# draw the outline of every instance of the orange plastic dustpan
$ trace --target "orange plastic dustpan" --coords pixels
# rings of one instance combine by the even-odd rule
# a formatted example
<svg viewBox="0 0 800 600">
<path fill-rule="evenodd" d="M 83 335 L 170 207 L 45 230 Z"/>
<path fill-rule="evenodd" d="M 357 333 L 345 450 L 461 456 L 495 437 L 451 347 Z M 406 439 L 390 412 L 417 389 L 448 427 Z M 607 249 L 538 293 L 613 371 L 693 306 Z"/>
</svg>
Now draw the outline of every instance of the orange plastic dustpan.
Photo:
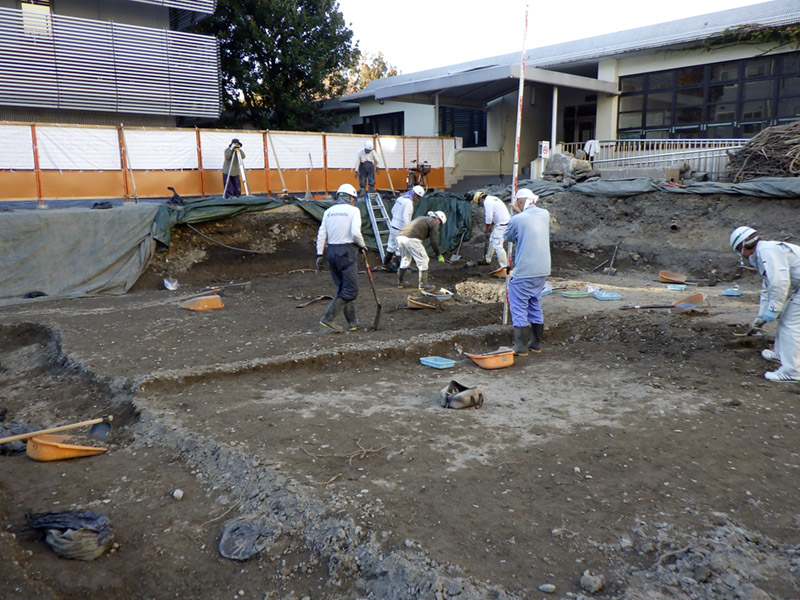
<svg viewBox="0 0 800 600">
<path fill-rule="evenodd" d="M 76 445 L 67 443 L 73 437 L 53 434 L 45 434 L 28 438 L 26 448 L 26 452 L 29 458 L 38 461 L 52 461 L 83 457 L 95 455 L 106 452 L 107 448 Z"/>
<path fill-rule="evenodd" d="M 199 311 L 217 309 L 223 308 L 224 306 L 219 295 L 214 294 L 214 295 L 203 296 L 192 299 L 185 302 L 180 305 L 182 308 L 194 311 Z"/>
<path fill-rule="evenodd" d="M 512 349 L 507 347 L 502 347 L 496 351 L 482 354 L 475 354 L 464 352 L 464 355 L 471 359 L 480 367 L 484 369 L 496 369 L 508 367 L 514 365 L 514 353 Z"/>
<path fill-rule="evenodd" d="M 676 283 L 685 284 L 687 279 L 686 275 L 681 274 L 665 270 L 661 270 L 659 273 L 659 281 L 665 283 Z"/>
</svg>

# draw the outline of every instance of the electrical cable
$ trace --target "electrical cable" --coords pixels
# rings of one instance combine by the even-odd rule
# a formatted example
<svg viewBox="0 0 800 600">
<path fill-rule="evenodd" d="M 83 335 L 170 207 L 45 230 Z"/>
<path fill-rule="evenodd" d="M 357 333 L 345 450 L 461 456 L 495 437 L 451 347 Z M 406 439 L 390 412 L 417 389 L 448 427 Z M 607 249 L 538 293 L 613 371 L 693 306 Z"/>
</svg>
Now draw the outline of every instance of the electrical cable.
<svg viewBox="0 0 800 600">
<path fill-rule="evenodd" d="M 225 244 L 214 239 L 201 232 L 196 228 L 189 223 L 183 223 L 188 227 L 202 237 L 220 246 L 236 251 L 258 254 L 267 254 L 267 252 L 247 249 L 238 248 Z"/>
</svg>

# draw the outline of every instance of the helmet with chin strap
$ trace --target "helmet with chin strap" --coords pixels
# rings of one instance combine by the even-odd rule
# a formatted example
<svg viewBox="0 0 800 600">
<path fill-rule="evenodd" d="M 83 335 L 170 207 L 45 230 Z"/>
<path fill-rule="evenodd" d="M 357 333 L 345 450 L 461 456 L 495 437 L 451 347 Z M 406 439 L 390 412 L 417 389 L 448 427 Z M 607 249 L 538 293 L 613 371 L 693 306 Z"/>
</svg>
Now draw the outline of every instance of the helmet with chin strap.
<svg viewBox="0 0 800 600">
<path fill-rule="evenodd" d="M 733 231 L 730 237 L 730 245 L 733 251 L 741 256 L 742 252 L 745 247 L 749 248 L 754 246 L 759 240 L 758 235 L 756 230 L 747 226 L 742 226 Z"/>
</svg>

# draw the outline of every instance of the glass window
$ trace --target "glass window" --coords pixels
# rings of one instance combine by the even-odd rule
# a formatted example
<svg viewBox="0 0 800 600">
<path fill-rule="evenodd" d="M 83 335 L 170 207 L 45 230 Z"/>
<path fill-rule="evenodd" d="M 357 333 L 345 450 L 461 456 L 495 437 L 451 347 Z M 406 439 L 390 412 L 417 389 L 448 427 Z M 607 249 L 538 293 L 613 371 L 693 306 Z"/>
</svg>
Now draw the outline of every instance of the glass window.
<svg viewBox="0 0 800 600">
<path fill-rule="evenodd" d="M 778 105 L 778 117 L 795 117 L 800 116 L 800 96 L 795 98 L 787 98 L 779 100 Z"/>
<path fill-rule="evenodd" d="M 702 121 L 703 112 L 702 107 L 696 106 L 698 107 L 685 107 L 676 109 L 675 114 L 675 121 L 676 125 L 691 123 L 698 123 Z"/>
<path fill-rule="evenodd" d="M 645 125 L 646 127 L 671 125 L 671 111 L 659 110 L 655 111 L 648 111 L 646 114 L 646 120 Z"/>
<path fill-rule="evenodd" d="M 650 130 L 645 132 L 645 139 L 669 139 L 671 136 L 670 131 L 665 129 L 659 130 Z"/>
<path fill-rule="evenodd" d="M 800 54 L 796 53 L 788 54 L 783 56 L 781 60 L 782 64 L 781 72 L 785 74 L 800 74 Z"/>
<path fill-rule="evenodd" d="M 739 77 L 738 62 L 729 62 L 727 63 L 722 63 L 711 65 L 709 71 L 709 82 L 722 82 L 738 80 Z"/>
<path fill-rule="evenodd" d="M 701 137 L 701 131 L 700 126 L 695 126 L 691 127 L 676 127 L 674 137 L 681 139 L 696 139 Z"/>
<path fill-rule="evenodd" d="M 736 138 L 734 124 L 722 124 L 720 125 L 709 125 L 707 129 L 707 138 L 725 139 Z"/>
<path fill-rule="evenodd" d="M 621 90 L 623 93 L 630 92 L 638 92 L 643 90 L 644 86 L 644 75 L 638 75 L 636 76 L 627 76 L 621 78 Z"/>
<path fill-rule="evenodd" d="M 619 106 L 619 110 L 622 112 L 626 111 L 639 110 L 643 108 L 643 95 L 633 95 L 631 96 L 624 96 L 620 97 Z"/>
<path fill-rule="evenodd" d="M 789 96 L 800 95 L 800 77 L 784 77 L 780 79 L 779 90 L 779 96 Z"/>
<path fill-rule="evenodd" d="M 704 88 L 699 88 L 681 89 L 677 91 L 676 98 L 676 106 L 693 105 L 703 101 L 704 93 Z"/>
<path fill-rule="evenodd" d="M 680 69 L 677 72 L 677 84 L 679 87 L 696 85 L 704 83 L 704 75 L 705 69 L 701 66 L 699 67 L 695 67 Z"/>
<path fill-rule="evenodd" d="M 760 131 L 768 126 L 768 122 L 764 122 L 744 123 L 740 124 L 740 135 L 743 137 L 751 137 Z"/>
<path fill-rule="evenodd" d="M 660 93 L 652 93 L 647 95 L 647 108 L 651 110 L 657 108 L 671 108 L 672 104 L 672 92 L 662 92 Z"/>
<path fill-rule="evenodd" d="M 770 101 L 766 100 L 746 102 L 742 103 L 742 113 L 741 120 L 745 121 L 766 119 L 770 118 Z"/>
<path fill-rule="evenodd" d="M 617 134 L 619 139 L 640 139 L 642 132 L 640 129 L 632 129 L 634 130 L 621 131 Z"/>
<path fill-rule="evenodd" d="M 738 98 L 738 92 L 739 86 L 737 82 L 736 84 L 718 85 L 709 86 L 708 91 L 708 102 L 735 102 Z"/>
<path fill-rule="evenodd" d="M 642 112 L 635 112 L 631 113 L 619 113 L 619 123 L 618 127 L 621 129 L 626 129 L 634 127 L 639 128 L 642 126 Z"/>
<path fill-rule="evenodd" d="M 648 75 L 648 85 L 649 89 L 663 89 L 673 87 L 674 73 L 673 71 L 666 71 L 668 72 L 652 73 Z"/>
<path fill-rule="evenodd" d="M 744 74 L 744 78 L 751 78 L 768 77 L 774 74 L 774 58 L 761 58 L 749 60 L 745 63 Z"/>
<path fill-rule="evenodd" d="M 743 84 L 743 99 L 748 100 L 748 99 L 767 98 L 771 96 L 773 84 L 773 80 L 765 80 L 763 81 L 759 81 L 747 82 Z"/>
<path fill-rule="evenodd" d="M 732 121 L 736 120 L 736 105 L 731 103 L 727 103 L 723 104 L 709 105 L 708 110 L 708 117 L 709 121 L 716 122 Z"/>
</svg>

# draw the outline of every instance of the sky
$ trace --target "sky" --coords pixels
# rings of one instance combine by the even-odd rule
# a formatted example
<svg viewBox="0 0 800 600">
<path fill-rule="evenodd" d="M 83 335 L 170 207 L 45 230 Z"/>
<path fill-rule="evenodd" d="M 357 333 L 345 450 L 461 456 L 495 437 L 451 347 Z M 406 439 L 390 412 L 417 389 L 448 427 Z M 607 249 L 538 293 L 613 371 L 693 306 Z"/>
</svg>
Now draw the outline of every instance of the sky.
<svg viewBox="0 0 800 600">
<path fill-rule="evenodd" d="M 738 7 L 759 4 L 759 0 L 668 0 L 658 3 L 647 0 L 528 0 L 528 29 L 526 38 L 524 29 L 526 0 L 426 0 L 414 2 L 390 0 L 339 0 L 339 7 L 363 54 L 376 55 L 382 51 L 387 64 L 397 68 L 400 73 L 409 73 L 514 52 L 521 53 L 524 37 L 526 49 L 534 48 Z"/>
</svg>

